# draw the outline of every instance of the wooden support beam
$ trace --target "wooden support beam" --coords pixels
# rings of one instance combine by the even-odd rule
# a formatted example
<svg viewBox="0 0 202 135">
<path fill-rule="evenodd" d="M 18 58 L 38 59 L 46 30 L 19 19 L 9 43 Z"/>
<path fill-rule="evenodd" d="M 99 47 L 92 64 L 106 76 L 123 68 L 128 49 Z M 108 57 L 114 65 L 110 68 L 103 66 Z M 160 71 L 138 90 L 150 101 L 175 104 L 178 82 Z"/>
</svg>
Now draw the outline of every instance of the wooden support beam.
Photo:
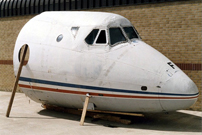
<svg viewBox="0 0 202 135">
<path fill-rule="evenodd" d="M 117 122 L 128 125 L 131 124 L 131 120 L 123 119 L 120 117 L 107 114 L 97 114 L 93 116 L 93 118 L 98 119 L 100 119 L 110 121 Z"/>
<path fill-rule="evenodd" d="M 82 114 L 80 122 L 80 125 L 83 126 L 84 124 L 84 122 L 87 110 L 90 97 L 90 96 L 87 92 L 85 102 L 83 108 Z"/>
<path fill-rule="evenodd" d="M 19 69 L 18 67 L 18 71 L 15 81 L 14 86 L 12 92 L 12 93 L 9 104 L 7 110 L 6 117 L 9 117 L 11 109 L 13 102 L 17 87 L 19 79 L 23 65 L 26 54 L 28 47 L 28 45 L 25 45 L 25 48 L 23 52 L 22 58 L 20 62 Z"/>
<path fill-rule="evenodd" d="M 88 110 L 88 112 L 86 112 L 86 116 L 90 117 L 94 119 L 100 119 L 114 122 L 121 123 L 126 125 L 131 124 L 132 120 L 130 119 L 133 118 L 135 119 L 137 117 L 144 117 L 144 115 L 142 114 L 131 113 L 119 112 L 106 111 L 98 110 Z M 81 116 L 83 109 L 74 109 L 62 107 L 46 104 L 45 103 L 42 107 L 46 109 L 51 110 L 62 112 L 63 112 L 67 113 Z M 124 118 L 121 116 L 132 116 L 130 117 Z"/>
<path fill-rule="evenodd" d="M 88 110 L 88 112 L 99 113 L 112 114 L 122 115 L 133 116 L 144 117 L 144 115 L 139 113 L 134 113 L 120 112 L 109 111 L 97 110 Z M 83 109 L 79 109 L 77 110 L 81 110 Z"/>
</svg>

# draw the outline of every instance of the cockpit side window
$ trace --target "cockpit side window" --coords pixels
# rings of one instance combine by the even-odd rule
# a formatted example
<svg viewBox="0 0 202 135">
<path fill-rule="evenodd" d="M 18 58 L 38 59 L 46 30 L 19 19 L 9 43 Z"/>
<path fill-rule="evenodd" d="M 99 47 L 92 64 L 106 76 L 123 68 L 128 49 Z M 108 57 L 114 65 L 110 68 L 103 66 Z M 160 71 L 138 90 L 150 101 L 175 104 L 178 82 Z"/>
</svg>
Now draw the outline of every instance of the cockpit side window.
<svg viewBox="0 0 202 135">
<path fill-rule="evenodd" d="M 134 30 L 133 27 L 123 27 L 124 30 L 128 38 L 131 39 L 138 38 L 138 36 Z"/>
<path fill-rule="evenodd" d="M 109 28 L 110 41 L 111 45 L 113 45 L 117 43 L 126 41 L 126 39 L 122 32 L 123 31 L 119 28 Z"/>
<path fill-rule="evenodd" d="M 89 35 L 85 38 L 86 43 L 90 44 L 91 46 L 93 44 L 95 39 L 96 39 L 97 34 L 99 30 L 100 29 L 93 29 Z"/>
<path fill-rule="evenodd" d="M 105 30 L 101 30 L 96 42 L 96 44 L 106 44 L 106 34 Z"/>
</svg>

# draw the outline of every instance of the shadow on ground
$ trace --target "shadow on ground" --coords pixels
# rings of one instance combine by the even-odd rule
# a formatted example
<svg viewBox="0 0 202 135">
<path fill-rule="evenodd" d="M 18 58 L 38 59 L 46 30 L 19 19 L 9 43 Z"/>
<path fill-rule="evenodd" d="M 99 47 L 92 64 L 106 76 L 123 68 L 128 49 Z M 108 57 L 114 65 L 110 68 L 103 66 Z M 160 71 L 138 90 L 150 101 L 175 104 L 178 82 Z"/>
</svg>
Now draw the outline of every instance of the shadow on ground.
<svg viewBox="0 0 202 135">
<path fill-rule="evenodd" d="M 143 114 L 145 115 L 144 117 L 126 116 L 122 116 L 122 118 L 129 119 L 133 121 L 130 125 L 126 125 L 114 122 L 107 121 L 90 118 L 86 118 L 84 126 L 88 126 L 88 123 L 96 124 L 105 126 L 113 128 L 119 128 L 117 127 L 128 128 L 141 129 L 150 130 L 169 131 L 189 132 L 201 132 L 202 130 L 202 124 L 201 117 L 185 113 L 179 112 L 171 112 L 167 114 L 163 113 L 151 114 Z M 41 110 L 38 114 L 51 117 L 65 119 L 71 120 L 78 121 L 78 125 L 79 127 L 80 116 L 61 112 L 58 112 L 50 110 Z"/>
</svg>

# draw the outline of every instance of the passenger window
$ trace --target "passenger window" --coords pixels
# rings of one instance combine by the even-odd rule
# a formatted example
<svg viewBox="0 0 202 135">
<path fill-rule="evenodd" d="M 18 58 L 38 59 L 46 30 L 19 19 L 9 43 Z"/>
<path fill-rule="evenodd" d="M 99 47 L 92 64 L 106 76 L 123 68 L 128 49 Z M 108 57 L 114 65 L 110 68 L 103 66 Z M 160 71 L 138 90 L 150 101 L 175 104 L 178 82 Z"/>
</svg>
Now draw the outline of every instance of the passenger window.
<svg viewBox="0 0 202 135">
<path fill-rule="evenodd" d="M 125 27 L 123 28 L 125 32 L 129 39 L 138 38 L 137 34 L 136 33 L 133 28 L 134 27 Z"/>
<path fill-rule="evenodd" d="M 101 44 L 106 44 L 106 34 L 105 30 L 101 30 L 101 31 L 97 39 L 96 43 Z"/>
<path fill-rule="evenodd" d="M 123 34 L 120 28 L 109 28 L 110 40 L 111 45 L 113 45 L 119 42 L 127 41 L 126 40 L 126 39 Z"/>
<path fill-rule="evenodd" d="M 87 36 L 85 40 L 86 42 L 87 43 L 91 45 L 93 44 L 99 30 L 97 29 L 93 29 L 89 35 Z"/>
</svg>

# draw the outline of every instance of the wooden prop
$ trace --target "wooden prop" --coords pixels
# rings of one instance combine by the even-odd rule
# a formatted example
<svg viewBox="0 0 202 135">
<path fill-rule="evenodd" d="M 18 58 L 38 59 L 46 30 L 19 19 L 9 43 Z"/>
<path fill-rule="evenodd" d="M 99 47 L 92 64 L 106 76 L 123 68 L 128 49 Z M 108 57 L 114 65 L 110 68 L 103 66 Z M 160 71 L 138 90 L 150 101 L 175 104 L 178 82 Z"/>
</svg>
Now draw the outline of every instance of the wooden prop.
<svg viewBox="0 0 202 135">
<path fill-rule="evenodd" d="M 13 102 L 16 91 L 18 84 L 18 83 L 20 76 L 23 65 L 27 50 L 28 46 L 29 45 L 25 45 L 25 48 L 23 52 L 22 58 L 20 62 L 19 69 L 18 67 L 18 71 L 15 81 L 14 86 L 12 92 L 12 93 L 9 104 L 7 110 L 6 117 L 9 117 Z"/>
<path fill-rule="evenodd" d="M 85 125 L 84 124 L 84 122 L 87 110 L 88 106 L 89 100 L 91 96 L 90 96 L 87 92 L 86 97 L 83 109 L 81 118 L 80 123 L 81 126 Z"/>
</svg>

